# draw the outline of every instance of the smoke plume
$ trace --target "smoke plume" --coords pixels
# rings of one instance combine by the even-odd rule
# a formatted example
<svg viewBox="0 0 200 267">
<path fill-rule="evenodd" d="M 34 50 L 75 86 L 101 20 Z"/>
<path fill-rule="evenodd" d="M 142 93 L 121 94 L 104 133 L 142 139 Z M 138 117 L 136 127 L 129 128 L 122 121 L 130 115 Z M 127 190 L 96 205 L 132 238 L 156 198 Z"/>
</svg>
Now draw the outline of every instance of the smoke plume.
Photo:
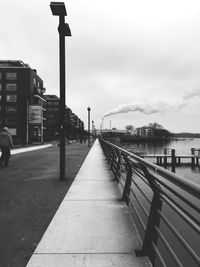
<svg viewBox="0 0 200 267">
<path fill-rule="evenodd" d="M 185 99 L 183 100 L 187 100 L 195 97 L 199 97 L 200 95 L 200 88 L 197 87 L 191 90 L 187 91 L 186 91 L 183 98 Z"/>
<path fill-rule="evenodd" d="M 165 112 L 170 110 L 179 111 L 188 105 L 190 100 L 195 97 L 200 97 L 200 88 L 196 87 L 195 89 L 189 90 L 184 93 L 183 97 L 179 102 L 159 101 L 155 102 L 151 101 L 139 101 L 126 104 L 122 104 L 117 107 L 113 109 L 112 109 L 104 114 L 103 117 L 105 117 L 120 113 L 136 112 L 136 111 L 140 112 L 144 114 L 150 114 L 154 113 Z"/>
<path fill-rule="evenodd" d="M 140 101 L 127 104 L 122 104 L 117 107 L 113 109 L 112 109 L 103 115 L 103 117 L 105 117 L 120 113 L 136 112 L 137 111 L 146 114 L 150 114 L 162 112 L 167 112 L 165 111 L 171 110 L 178 111 L 182 109 L 187 105 L 187 101 L 185 100 L 183 100 L 178 103 L 173 103 L 162 101 L 155 102 L 145 101 Z"/>
</svg>

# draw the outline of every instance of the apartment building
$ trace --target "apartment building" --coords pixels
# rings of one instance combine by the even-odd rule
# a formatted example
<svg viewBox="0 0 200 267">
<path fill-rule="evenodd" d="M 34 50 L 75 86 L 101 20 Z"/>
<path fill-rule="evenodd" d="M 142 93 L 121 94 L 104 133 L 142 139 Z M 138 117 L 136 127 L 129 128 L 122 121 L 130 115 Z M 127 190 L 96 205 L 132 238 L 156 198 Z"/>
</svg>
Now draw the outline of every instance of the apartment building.
<svg viewBox="0 0 200 267">
<path fill-rule="evenodd" d="M 45 133 L 45 140 L 47 140 L 47 141 L 59 139 L 60 116 L 59 115 L 59 98 L 55 95 L 51 95 L 47 94 L 49 95 L 44 95 L 44 98 L 46 101 L 44 105 L 45 112 L 45 116 L 46 120 L 44 121 Z"/>
<path fill-rule="evenodd" d="M 55 95 L 46 94 L 43 96 L 46 101 L 44 104 L 45 114 L 44 129 L 45 127 L 45 140 L 50 141 L 59 139 L 60 133 L 60 126 L 59 105 L 59 97 Z M 69 140 L 82 138 L 80 137 L 84 135 L 84 123 L 80 120 L 76 114 L 74 114 L 70 108 L 66 106 L 65 109 L 65 116 L 66 134 L 66 138 Z"/>
<path fill-rule="evenodd" d="M 43 103 L 46 101 L 43 97 L 43 93 L 45 92 L 45 88 L 43 86 L 43 81 L 38 75 L 36 70 L 31 68 L 28 64 L 26 64 L 19 60 L 0 60 L 0 128 L 7 126 L 14 139 L 14 143 L 19 144 L 24 144 L 34 142 L 43 142 Z M 34 113 L 37 109 L 38 114 Z"/>
</svg>

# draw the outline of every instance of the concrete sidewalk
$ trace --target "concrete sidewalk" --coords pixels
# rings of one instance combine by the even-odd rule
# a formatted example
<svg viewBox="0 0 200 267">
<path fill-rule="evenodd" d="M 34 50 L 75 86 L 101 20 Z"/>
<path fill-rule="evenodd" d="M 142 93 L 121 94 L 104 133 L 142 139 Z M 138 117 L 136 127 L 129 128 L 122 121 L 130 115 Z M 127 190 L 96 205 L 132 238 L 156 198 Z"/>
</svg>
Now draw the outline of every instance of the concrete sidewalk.
<svg viewBox="0 0 200 267">
<path fill-rule="evenodd" d="M 96 141 L 93 146 L 75 179 L 75 180 L 56 213 L 30 260 L 27 267 L 41 267 L 45 266 L 52 267 L 62 267 L 66 266 L 71 267 L 100 267 L 117 266 L 134 267 L 151 266 L 147 258 L 137 258 L 134 253 L 135 249 L 140 248 L 141 242 L 135 227 L 125 204 L 119 200 L 121 197 L 117 184 L 113 179 L 98 141 Z"/>
</svg>

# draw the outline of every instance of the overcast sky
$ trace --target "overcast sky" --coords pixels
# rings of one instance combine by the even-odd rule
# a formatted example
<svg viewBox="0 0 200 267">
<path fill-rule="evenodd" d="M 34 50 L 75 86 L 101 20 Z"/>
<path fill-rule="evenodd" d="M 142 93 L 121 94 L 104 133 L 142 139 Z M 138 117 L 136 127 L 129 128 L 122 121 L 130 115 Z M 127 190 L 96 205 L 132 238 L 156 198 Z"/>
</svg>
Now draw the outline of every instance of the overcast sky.
<svg viewBox="0 0 200 267">
<path fill-rule="evenodd" d="M 136 127 L 145 125 L 151 122 L 157 122 L 172 132 L 188 131 L 193 132 L 200 132 L 200 15 L 200 0 L 79 0 L 69 0 L 65 2 L 68 15 L 66 19 L 71 29 L 72 37 L 66 37 L 66 77 L 67 91 L 66 104 L 87 124 L 87 107 L 91 106 L 91 118 L 95 124 L 96 128 L 99 128 L 104 114 L 104 127 L 109 129 L 111 120 L 111 126 L 123 130 L 128 123 Z M 14 0 L 6 1 L 0 0 L 0 59 L 22 60 L 33 68 L 37 69 L 39 76 L 43 79 L 46 93 L 59 95 L 59 73 L 58 34 L 57 30 L 58 24 L 58 18 L 52 15 L 49 7 L 50 1 L 44 0 Z"/>
</svg>

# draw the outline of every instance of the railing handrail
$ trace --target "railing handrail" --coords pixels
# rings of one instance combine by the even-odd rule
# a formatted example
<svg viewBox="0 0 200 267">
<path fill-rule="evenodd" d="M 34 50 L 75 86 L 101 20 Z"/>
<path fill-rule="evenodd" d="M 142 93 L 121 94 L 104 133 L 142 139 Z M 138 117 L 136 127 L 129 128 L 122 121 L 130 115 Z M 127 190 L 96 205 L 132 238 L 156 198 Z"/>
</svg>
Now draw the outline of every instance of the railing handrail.
<svg viewBox="0 0 200 267">
<path fill-rule="evenodd" d="M 185 178 L 169 171 L 146 160 L 126 150 L 120 147 L 105 140 L 102 140 L 106 143 L 111 145 L 117 149 L 128 155 L 132 158 L 133 158 L 147 166 L 156 173 L 160 174 L 163 177 L 169 179 L 167 180 L 175 184 L 183 189 L 189 193 L 194 194 L 192 195 L 200 199 L 200 185 Z"/>
<path fill-rule="evenodd" d="M 176 266 L 183 267 L 181 259 L 176 247 L 174 247 L 174 241 L 178 242 L 182 249 L 190 255 L 189 261 L 195 262 L 200 267 L 200 257 L 197 246 L 191 245 L 189 240 L 185 236 L 184 229 L 190 229 L 190 235 L 195 234 L 195 240 L 200 241 L 200 210 L 199 206 L 200 196 L 200 185 L 154 164 L 112 143 L 100 138 L 100 142 L 111 169 L 115 178 L 123 192 L 122 199 L 129 206 L 130 204 L 134 214 L 137 218 L 137 222 L 141 233 L 142 240 L 142 248 L 136 252 L 136 256 L 148 256 L 153 264 L 158 260 L 163 267 L 169 266 L 164 262 L 172 259 Z M 168 260 L 160 245 L 159 240 L 170 257 Z M 173 234 L 173 238 L 168 241 L 168 235 L 169 231 Z M 165 227 L 163 229 L 163 223 Z"/>
</svg>

